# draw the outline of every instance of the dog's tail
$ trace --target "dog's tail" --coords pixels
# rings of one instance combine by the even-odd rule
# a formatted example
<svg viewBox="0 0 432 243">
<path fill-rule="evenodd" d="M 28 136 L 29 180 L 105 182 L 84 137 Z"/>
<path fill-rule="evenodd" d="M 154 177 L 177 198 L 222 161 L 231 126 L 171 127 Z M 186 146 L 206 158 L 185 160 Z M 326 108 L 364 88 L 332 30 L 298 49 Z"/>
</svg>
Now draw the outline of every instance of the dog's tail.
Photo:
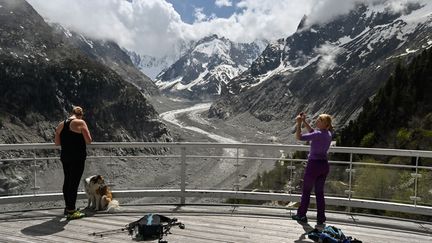
<svg viewBox="0 0 432 243">
<path fill-rule="evenodd" d="M 105 210 L 109 213 L 112 213 L 121 211 L 121 209 L 118 201 L 113 199 L 113 200 L 110 201 L 107 207 L 107 210 Z"/>
</svg>

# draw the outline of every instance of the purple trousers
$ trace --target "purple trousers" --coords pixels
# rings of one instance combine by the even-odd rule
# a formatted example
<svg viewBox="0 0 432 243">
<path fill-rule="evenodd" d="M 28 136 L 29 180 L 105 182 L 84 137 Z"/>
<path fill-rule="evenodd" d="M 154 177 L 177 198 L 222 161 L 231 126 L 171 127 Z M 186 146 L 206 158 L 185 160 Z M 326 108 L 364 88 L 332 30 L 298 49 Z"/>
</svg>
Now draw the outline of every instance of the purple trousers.
<svg viewBox="0 0 432 243">
<path fill-rule="evenodd" d="M 326 222 L 325 211 L 324 188 L 325 181 L 327 176 L 329 172 L 329 165 L 327 160 L 308 160 L 308 162 L 305 171 L 303 183 L 301 202 L 300 206 L 297 211 L 297 215 L 301 216 L 301 217 L 306 215 L 310 201 L 310 195 L 313 187 L 315 188 L 315 192 L 317 209 L 317 221 L 322 222 Z"/>
</svg>

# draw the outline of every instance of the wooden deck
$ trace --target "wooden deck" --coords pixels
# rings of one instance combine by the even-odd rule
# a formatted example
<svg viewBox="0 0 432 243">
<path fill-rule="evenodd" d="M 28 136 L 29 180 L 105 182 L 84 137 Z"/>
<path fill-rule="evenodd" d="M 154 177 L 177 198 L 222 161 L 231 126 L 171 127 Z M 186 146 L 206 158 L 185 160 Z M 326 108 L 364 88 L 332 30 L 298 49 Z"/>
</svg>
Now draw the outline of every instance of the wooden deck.
<svg viewBox="0 0 432 243">
<path fill-rule="evenodd" d="M 140 218 L 147 213 L 157 213 L 176 218 L 186 225 L 185 229 L 173 227 L 170 234 L 163 238 L 169 242 L 185 242 L 189 243 L 218 242 L 313 242 L 304 234 L 315 227 L 314 212 L 310 212 L 309 224 L 302 225 L 290 219 L 292 211 L 284 209 L 252 207 L 212 206 L 193 205 L 180 207 L 169 205 L 165 206 L 157 205 L 148 205 L 146 206 L 122 206 L 122 211 L 113 214 L 101 213 L 91 214 L 83 219 L 68 221 L 62 215 L 62 209 L 53 209 L 0 213 L 0 242 L 117 242 L 133 242 L 127 232 L 122 232 L 114 234 L 106 234 L 102 237 L 93 236 L 92 233 L 114 229 L 119 229 L 131 222 Z M 342 229 L 345 234 L 366 242 L 432 242 L 432 224 L 363 216 L 352 216 L 344 214 L 328 213 L 328 220 L 327 225 L 333 225 Z"/>
</svg>

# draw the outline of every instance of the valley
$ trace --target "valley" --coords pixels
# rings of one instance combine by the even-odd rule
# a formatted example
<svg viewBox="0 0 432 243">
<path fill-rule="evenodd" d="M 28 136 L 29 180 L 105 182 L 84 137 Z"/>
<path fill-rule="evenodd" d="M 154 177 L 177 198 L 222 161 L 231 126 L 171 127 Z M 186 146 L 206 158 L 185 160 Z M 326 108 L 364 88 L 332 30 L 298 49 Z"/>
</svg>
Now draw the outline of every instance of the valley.
<svg viewBox="0 0 432 243">
<path fill-rule="evenodd" d="M 258 128 L 266 126 L 256 121 L 255 127 L 246 127 L 243 122 L 235 119 L 229 122 L 217 119 L 207 117 L 207 112 L 211 102 L 197 103 L 162 96 L 152 103 L 160 105 L 155 105 L 155 109 L 159 111 L 161 119 L 167 124 L 174 139 L 174 142 L 201 142 L 205 143 L 209 142 L 220 143 L 280 143 L 278 139 L 267 130 L 262 131 Z M 239 166 L 235 159 L 224 159 L 206 158 L 202 160 L 190 159 L 187 160 L 188 179 L 188 189 L 234 189 L 238 177 L 241 177 L 239 181 L 240 188 L 244 187 L 250 183 L 255 179 L 257 174 L 272 169 L 274 165 L 274 161 L 256 161 L 252 160 L 244 161 L 240 160 Z M 280 156 L 279 151 L 246 151 L 239 149 L 239 157 L 248 156 L 264 155 L 274 157 Z M 218 155 L 231 157 L 236 155 L 237 149 L 225 149 L 221 151 L 210 149 L 204 152 L 217 153 L 212 155 Z M 176 187 L 179 183 L 171 181 L 164 184 L 163 187 L 168 186 Z M 217 199 L 198 199 L 193 202 L 205 202 L 219 200 Z M 284 138 L 287 143 L 292 143 L 294 138 L 292 135 Z M 135 201 L 133 203 L 153 201 L 148 198 Z M 171 202 L 178 199 L 166 199 Z M 193 153 L 195 151 L 188 151 L 188 154 Z M 178 164 L 178 161 L 171 162 Z M 198 152 L 203 152 L 201 148 Z"/>
</svg>

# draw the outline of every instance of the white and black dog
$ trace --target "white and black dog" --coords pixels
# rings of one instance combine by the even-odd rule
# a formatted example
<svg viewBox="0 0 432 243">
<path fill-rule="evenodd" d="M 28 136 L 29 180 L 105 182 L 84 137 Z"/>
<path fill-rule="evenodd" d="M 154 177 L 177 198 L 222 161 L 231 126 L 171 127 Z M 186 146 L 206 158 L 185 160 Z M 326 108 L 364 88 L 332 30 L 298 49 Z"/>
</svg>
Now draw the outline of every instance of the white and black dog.
<svg viewBox="0 0 432 243">
<path fill-rule="evenodd" d="M 100 188 L 101 188 L 106 185 L 105 184 L 104 179 L 101 175 L 95 175 L 88 177 L 83 180 L 84 182 L 85 192 L 88 198 L 88 203 L 87 208 L 89 208 L 97 210 L 97 211 L 102 209 L 101 206 L 101 196 L 99 192 Z"/>
</svg>

